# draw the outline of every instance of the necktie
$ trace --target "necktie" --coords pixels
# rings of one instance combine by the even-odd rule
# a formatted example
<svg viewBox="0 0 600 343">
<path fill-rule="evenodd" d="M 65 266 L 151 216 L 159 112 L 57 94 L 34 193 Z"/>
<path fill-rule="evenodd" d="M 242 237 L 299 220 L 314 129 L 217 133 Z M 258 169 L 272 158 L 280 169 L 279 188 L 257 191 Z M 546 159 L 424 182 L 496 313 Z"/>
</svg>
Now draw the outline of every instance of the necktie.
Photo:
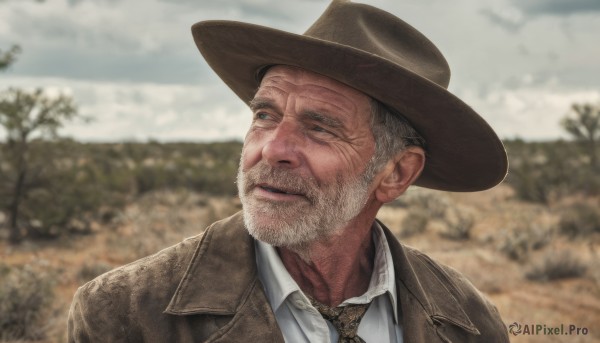
<svg viewBox="0 0 600 343">
<path fill-rule="evenodd" d="M 365 341 L 356 334 L 361 320 L 366 312 L 370 304 L 350 304 L 339 307 L 330 307 L 319 302 L 310 296 L 307 295 L 313 306 L 320 312 L 324 319 L 330 321 L 339 333 L 338 343 L 365 343 Z"/>
</svg>

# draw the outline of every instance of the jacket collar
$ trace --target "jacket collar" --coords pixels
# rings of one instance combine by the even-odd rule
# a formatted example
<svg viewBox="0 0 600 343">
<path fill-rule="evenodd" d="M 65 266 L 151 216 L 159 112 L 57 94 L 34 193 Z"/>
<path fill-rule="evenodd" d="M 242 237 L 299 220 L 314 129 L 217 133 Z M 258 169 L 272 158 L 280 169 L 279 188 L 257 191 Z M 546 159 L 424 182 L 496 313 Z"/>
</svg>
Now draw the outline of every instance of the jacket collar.
<svg viewBox="0 0 600 343">
<path fill-rule="evenodd" d="M 257 281 L 257 272 L 253 240 L 245 230 L 242 215 L 238 214 L 216 223 L 207 228 L 178 287 L 165 312 L 173 314 L 200 314 L 233 315 L 238 311 Z"/>
<path fill-rule="evenodd" d="M 197 314 L 233 315 L 239 310 L 258 281 L 253 239 L 244 227 L 242 212 L 218 222 L 207 229 L 195 252 L 187 270 L 180 283 L 165 312 L 178 315 Z M 425 312 L 427 321 L 431 324 L 442 322 L 448 322 L 472 334 L 479 334 L 478 330 L 466 314 L 461 305 L 450 290 L 452 286 L 446 275 L 425 256 L 400 244 L 387 227 L 379 222 L 386 236 L 393 258 L 399 296 L 398 301 L 404 317 L 411 317 L 418 314 L 414 311 Z M 410 295 L 417 300 L 418 305 L 413 304 L 409 306 L 401 302 Z"/>
<path fill-rule="evenodd" d="M 446 322 L 456 326 L 472 334 L 479 335 L 479 331 L 467 315 L 461 304 L 456 298 L 451 289 L 455 290 L 452 282 L 445 272 L 427 256 L 411 248 L 402 245 L 385 225 L 378 221 L 386 235 L 394 261 L 394 268 L 396 274 L 400 305 L 403 311 L 407 311 L 407 306 L 401 302 L 409 296 L 414 297 L 428 317 L 428 322 L 435 325 Z M 410 315 L 404 312 L 404 316 Z M 401 294 L 406 292 L 410 294 Z"/>
</svg>

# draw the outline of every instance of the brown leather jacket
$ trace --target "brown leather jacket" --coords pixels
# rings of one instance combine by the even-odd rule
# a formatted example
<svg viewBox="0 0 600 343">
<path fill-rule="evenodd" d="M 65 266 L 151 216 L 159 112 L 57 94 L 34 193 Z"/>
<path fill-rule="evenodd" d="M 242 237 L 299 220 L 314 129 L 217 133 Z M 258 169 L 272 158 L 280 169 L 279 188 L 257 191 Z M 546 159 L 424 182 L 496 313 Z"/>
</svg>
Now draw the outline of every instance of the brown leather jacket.
<svg viewBox="0 0 600 343">
<path fill-rule="evenodd" d="M 253 240 L 244 229 L 242 215 L 238 214 L 215 223 L 202 234 L 153 255 L 106 273 L 79 288 L 71 306 L 68 323 L 68 342 L 284 342 L 281 333 L 257 275 Z M 458 272 L 434 262 L 424 254 L 400 244 L 383 224 L 393 257 L 398 290 L 404 338 L 405 343 L 420 342 L 508 342 L 507 331 L 496 309 Z"/>
</svg>

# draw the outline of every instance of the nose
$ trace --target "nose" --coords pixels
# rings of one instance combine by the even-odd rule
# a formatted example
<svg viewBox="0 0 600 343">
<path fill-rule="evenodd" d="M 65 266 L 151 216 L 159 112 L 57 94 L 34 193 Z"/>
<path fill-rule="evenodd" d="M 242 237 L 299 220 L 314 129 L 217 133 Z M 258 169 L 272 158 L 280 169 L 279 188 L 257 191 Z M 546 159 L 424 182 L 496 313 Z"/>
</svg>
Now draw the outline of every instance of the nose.
<svg viewBox="0 0 600 343">
<path fill-rule="evenodd" d="M 262 150 L 262 156 L 272 167 L 283 167 L 291 169 L 298 167 L 301 163 L 301 157 L 300 150 L 302 142 L 302 134 L 298 126 L 283 120 L 271 134 L 269 141 L 264 146 Z"/>
</svg>

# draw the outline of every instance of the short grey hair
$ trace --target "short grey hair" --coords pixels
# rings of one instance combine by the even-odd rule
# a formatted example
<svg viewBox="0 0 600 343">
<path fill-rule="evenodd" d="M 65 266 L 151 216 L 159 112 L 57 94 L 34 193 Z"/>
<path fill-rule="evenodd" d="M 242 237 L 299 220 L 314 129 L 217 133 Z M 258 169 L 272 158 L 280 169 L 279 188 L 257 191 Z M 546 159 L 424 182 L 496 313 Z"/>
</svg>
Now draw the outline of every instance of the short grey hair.
<svg viewBox="0 0 600 343">
<path fill-rule="evenodd" d="M 426 148 L 425 140 L 408 121 L 405 117 L 401 115 L 398 111 L 371 97 L 371 128 L 375 143 L 375 152 L 367 167 L 366 174 L 371 178 L 392 158 L 398 153 L 411 146 Z"/>
</svg>

